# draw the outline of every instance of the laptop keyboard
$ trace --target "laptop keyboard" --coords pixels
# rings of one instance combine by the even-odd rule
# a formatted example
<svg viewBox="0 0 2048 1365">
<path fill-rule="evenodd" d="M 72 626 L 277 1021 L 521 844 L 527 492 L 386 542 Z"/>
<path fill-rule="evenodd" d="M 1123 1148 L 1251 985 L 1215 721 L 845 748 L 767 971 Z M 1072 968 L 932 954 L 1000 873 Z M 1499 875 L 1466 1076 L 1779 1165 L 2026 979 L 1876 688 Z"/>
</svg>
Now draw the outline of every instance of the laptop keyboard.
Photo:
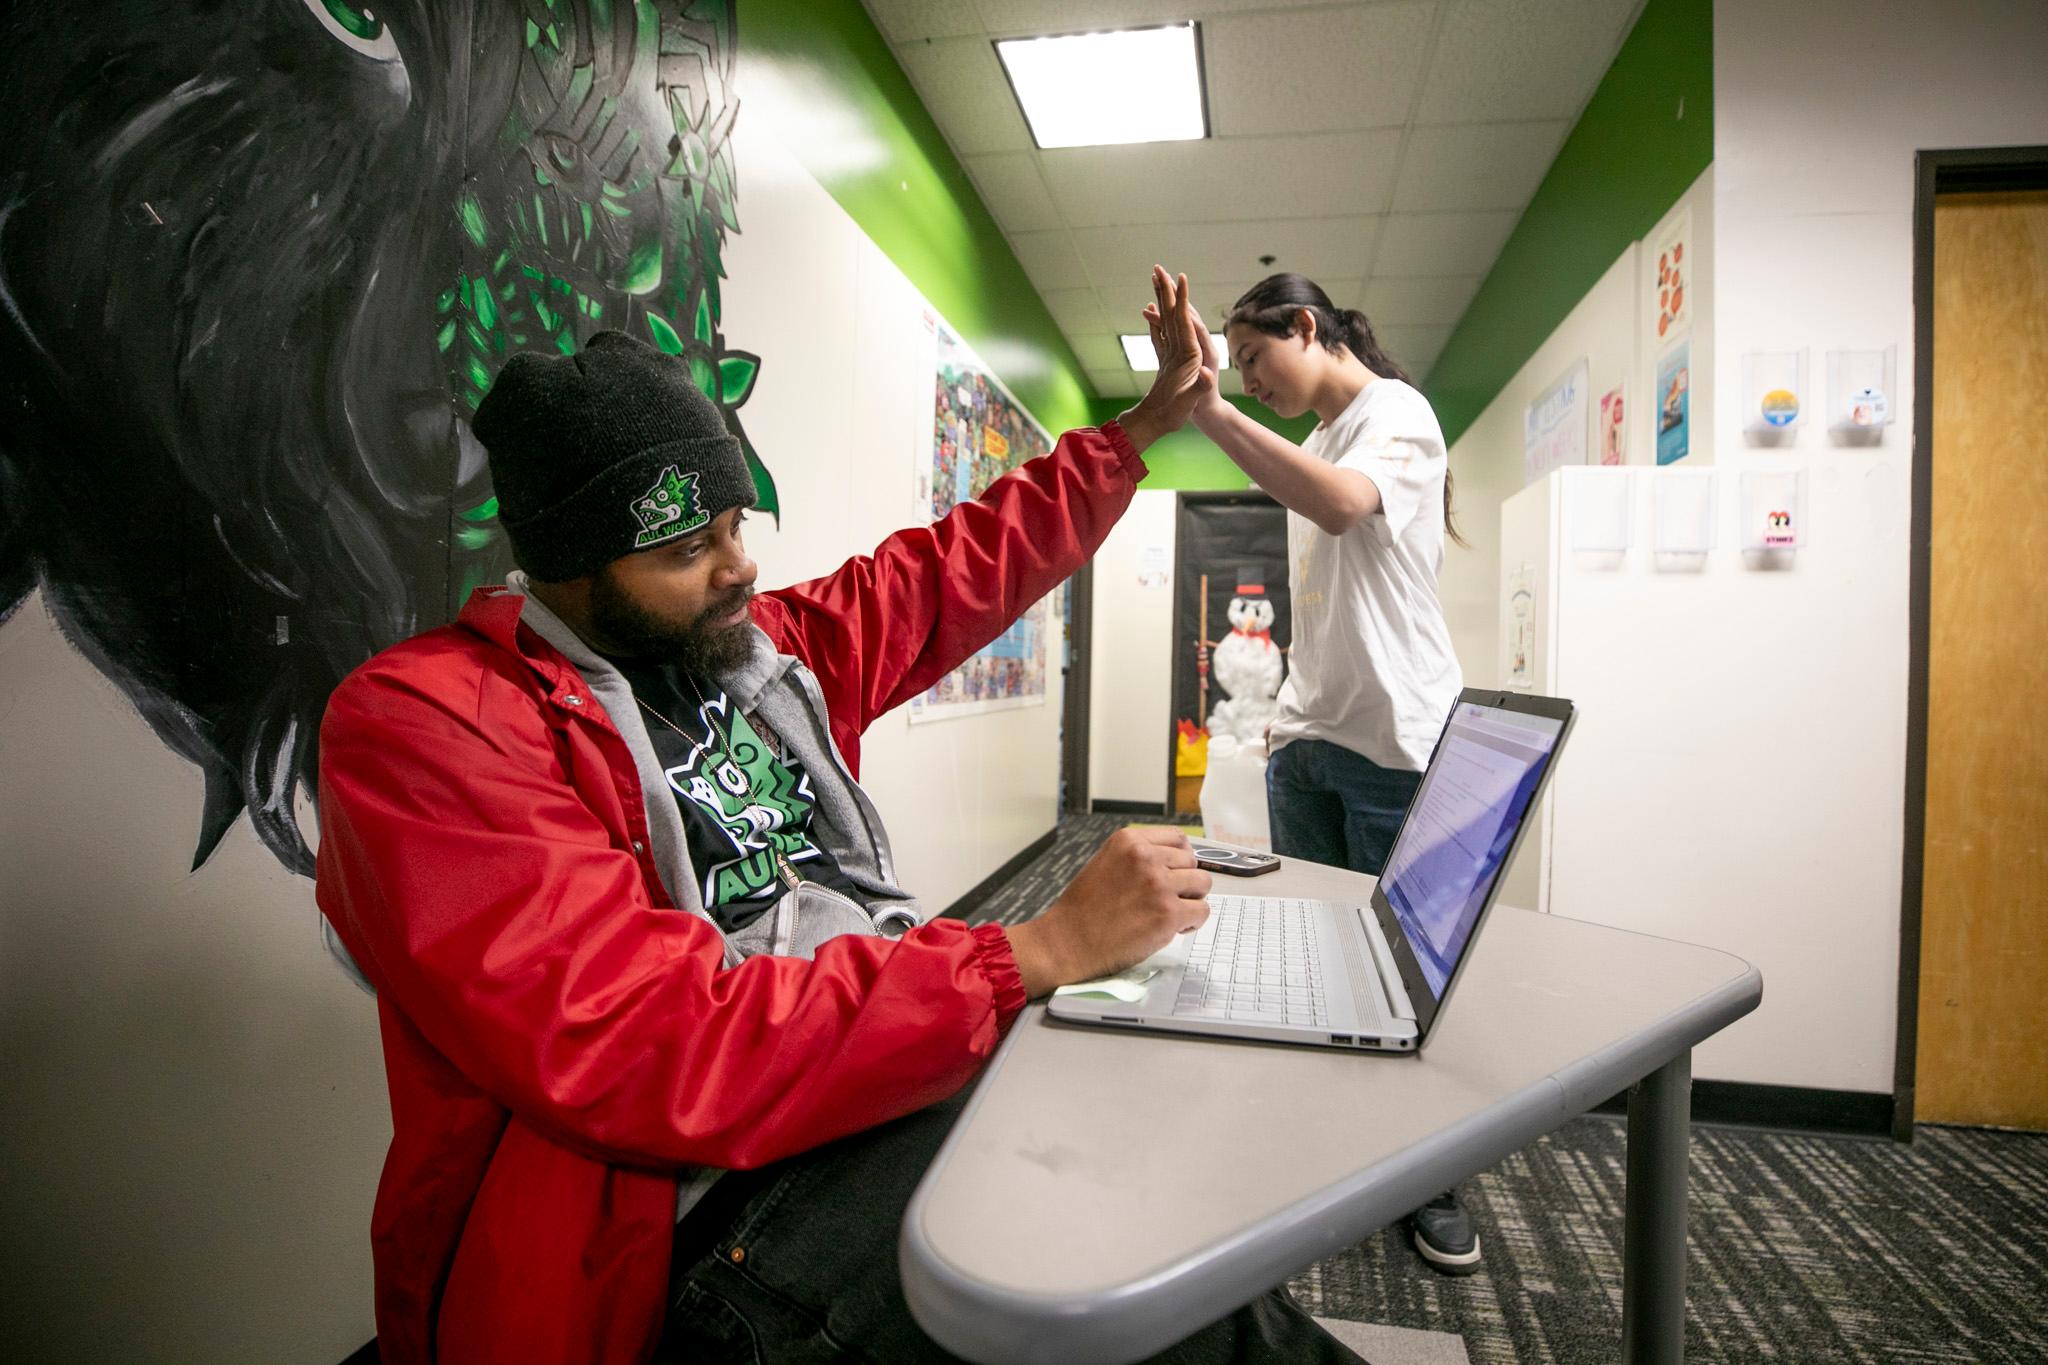
<svg viewBox="0 0 2048 1365">
<path fill-rule="evenodd" d="M 1218 895 L 1210 897 L 1211 915 L 1194 936 L 1173 1014 L 1177 1017 L 1318 1027 L 1329 1023 L 1311 903 L 1296 898 L 1251 898 Z"/>
</svg>

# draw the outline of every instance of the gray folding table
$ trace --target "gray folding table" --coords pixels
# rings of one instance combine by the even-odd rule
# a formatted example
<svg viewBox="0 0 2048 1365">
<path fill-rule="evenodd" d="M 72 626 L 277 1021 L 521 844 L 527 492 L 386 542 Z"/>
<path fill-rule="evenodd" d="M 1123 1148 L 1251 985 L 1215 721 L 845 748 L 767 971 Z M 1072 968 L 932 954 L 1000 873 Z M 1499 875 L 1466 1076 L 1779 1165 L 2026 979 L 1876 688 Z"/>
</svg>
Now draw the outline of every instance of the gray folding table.
<svg viewBox="0 0 2048 1365">
<path fill-rule="evenodd" d="M 1419 1057 L 1229 1042 L 1056 1024 L 1034 1005 L 1021 1017 L 911 1200 L 901 1235 L 902 1280 L 913 1315 L 938 1342 L 974 1362 L 1126 1362 L 1153 1353 L 1386 1224 L 1625 1088 L 1629 1089 L 1622 1358 L 1659 1364 L 1682 1359 L 1690 1048 L 1758 1005 L 1761 974 L 1728 953 L 1502 906 L 1486 920 L 1444 1015 Z M 1372 879 L 1290 859 L 1279 872 L 1253 880 L 1217 879 L 1221 891 L 1363 899 Z"/>
</svg>

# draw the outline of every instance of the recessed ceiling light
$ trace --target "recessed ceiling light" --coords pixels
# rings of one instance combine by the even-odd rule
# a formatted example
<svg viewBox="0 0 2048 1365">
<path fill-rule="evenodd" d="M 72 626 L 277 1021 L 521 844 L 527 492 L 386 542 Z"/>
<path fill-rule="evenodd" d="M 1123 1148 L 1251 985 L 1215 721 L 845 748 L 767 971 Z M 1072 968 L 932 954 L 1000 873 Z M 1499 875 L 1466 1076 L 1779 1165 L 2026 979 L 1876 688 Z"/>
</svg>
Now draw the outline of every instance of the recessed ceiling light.
<svg viewBox="0 0 2048 1365">
<path fill-rule="evenodd" d="M 1174 25 L 1056 36 L 997 40 L 994 45 L 1040 149 L 1198 139 L 1208 136 L 1198 24 L 1186 22 Z"/>
<path fill-rule="evenodd" d="M 1155 371 L 1160 367 L 1149 334 L 1120 334 L 1120 340 L 1130 368 L 1135 371 Z M 1223 334 L 1211 332 L 1210 337 L 1219 359 L 1219 370 L 1230 368 L 1227 344 Z"/>
</svg>

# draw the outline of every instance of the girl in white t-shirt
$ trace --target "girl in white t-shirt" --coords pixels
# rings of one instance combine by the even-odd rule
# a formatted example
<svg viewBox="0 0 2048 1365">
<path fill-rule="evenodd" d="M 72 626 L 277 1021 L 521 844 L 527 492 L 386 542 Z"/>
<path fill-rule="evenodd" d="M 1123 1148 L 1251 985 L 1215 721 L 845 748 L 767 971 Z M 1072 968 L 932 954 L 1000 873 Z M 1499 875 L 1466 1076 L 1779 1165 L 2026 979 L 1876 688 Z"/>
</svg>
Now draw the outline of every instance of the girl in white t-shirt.
<svg viewBox="0 0 2048 1365">
<path fill-rule="evenodd" d="M 1313 410 L 1322 421 L 1299 446 L 1225 403 L 1213 388 L 1192 416 L 1195 425 L 1287 510 L 1292 646 L 1269 738 L 1268 801 L 1274 851 L 1378 876 L 1462 683 L 1436 587 L 1447 537 L 1455 540 L 1446 444 L 1429 403 L 1378 344 L 1363 313 L 1338 308 L 1320 287 L 1301 275 L 1278 273 L 1238 298 L 1226 319 L 1225 338 L 1247 393 L 1286 419 Z M 1416 1214 L 1416 1245 L 1435 1267 L 1455 1274 L 1476 1269 L 1480 1255 L 1468 1221 L 1447 1195 Z M 1187 294 L 1155 266 L 1156 305 L 1145 310 L 1157 345 L 1169 343 L 1161 322 Z"/>
</svg>

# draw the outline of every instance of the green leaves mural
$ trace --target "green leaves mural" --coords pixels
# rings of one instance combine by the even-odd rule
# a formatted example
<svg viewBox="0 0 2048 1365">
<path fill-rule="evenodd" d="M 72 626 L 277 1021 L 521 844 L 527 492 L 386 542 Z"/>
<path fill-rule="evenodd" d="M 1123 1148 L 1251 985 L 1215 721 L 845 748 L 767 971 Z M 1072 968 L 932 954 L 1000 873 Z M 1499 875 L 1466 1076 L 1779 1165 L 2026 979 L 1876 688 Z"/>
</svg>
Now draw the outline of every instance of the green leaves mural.
<svg viewBox="0 0 2048 1365">
<path fill-rule="evenodd" d="M 455 212 L 463 246 L 463 272 L 435 299 L 436 344 L 445 358 L 451 391 L 467 413 L 476 409 L 505 359 L 521 350 L 550 347 L 569 355 L 591 332 L 609 327 L 625 330 L 684 360 L 699 388 L 717 402 L 743 448 L 764 513 L 779 517 L 778 489 L 738 417 L 759 375 L 759 355 L 731 348 L 720 327 L 725 236 L 739 230 L 731 133 L 740 106 L 731 88 L 736 52 L 734 0 L 659 5 L 649 0 L 522 0 L 525 54 L 493 147 L 498 174 L 475 173 Z M 457 511 L 450 538 L 468 558 L 460 570 L 457 600 L 496 571 L 495 500 L 481 499 Z M 671 133 L 664 146 L 642 135 L 652 125 L 649 106 Z"/>
<path fill-rule="evenodd" d="M 737 119 L 735 0 L 283 0 L 224 7 L 207 0 L 96 0 L 91 4 L 0 5 L 0 43 L 16 58 L 0 91 L 6 126 L 36 131 L 12 142 L 0 217 L 0 629 L 31 593 L 165 744 L 203 774 L 192 865 L 201 866 L 243 817 L 283 865 L 310 876 L 315 860 L 299 826 L 304 799 L 316 791 L 320 719 L 335 684 L 375 652 L 454 616 L 473 589 L 511 567 L 485 457 L 466 421 L 512 354 L 570 352 L 605 327 L 642 337 L 679 357 L 743 444 L 765 511 L 779 513 L 779 495 L 740 418 L 759 381 L 759 359 L 723 335 L 724 247 L 739 225 L 732 133 Z M 153 508 L 148 536 L 91 536 L 112 486 Z"/>
</svg>

